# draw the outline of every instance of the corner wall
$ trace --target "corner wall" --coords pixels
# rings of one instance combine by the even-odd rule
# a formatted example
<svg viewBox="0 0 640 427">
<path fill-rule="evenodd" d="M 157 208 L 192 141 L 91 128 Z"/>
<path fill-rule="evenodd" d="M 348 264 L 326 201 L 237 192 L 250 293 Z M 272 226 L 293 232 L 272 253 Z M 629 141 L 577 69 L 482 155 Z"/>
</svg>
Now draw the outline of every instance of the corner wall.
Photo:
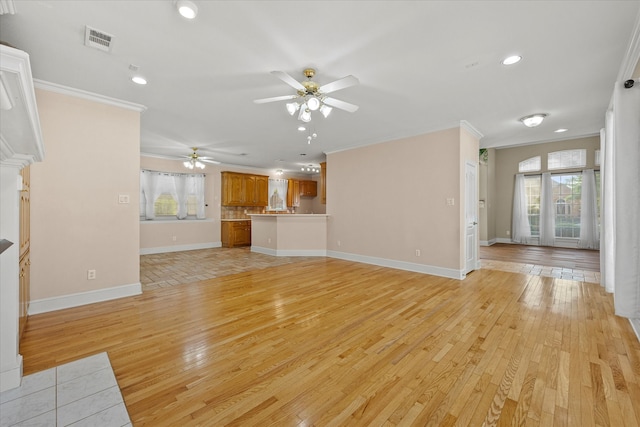
<svg viewBox="0 0 640 427">
<path fill-rule="evenodd" d="M 463 266 L 461 243 L 461 220 L 462 198 L 461 169 L 464 165 L 461 155 L 460 127 L 330 154 L 327 158 L 327 213 L 329 217 L 327 247 L 330 256 L 460 279 Z M 449 197 L 456 201 L 453 206 L 447 205 Z M 477 163 L 477 146 L 472 157 Z"/>
<path fill-rule="evenodd" d="M 47 149 L 46 161 L 32 165 L 31 173 L 31 299 L 30 314 L 48 311 L 140 293 L 139 264 L 139 192 L 140 112 L 73 96 L 37 89 L 36 95 L 43 136 Z M 129 195 L 129 204 L 119 203 L 119 195 Z M 96 270 L 96 279 L 87 280 L 88 270 Z"/>
</svg>

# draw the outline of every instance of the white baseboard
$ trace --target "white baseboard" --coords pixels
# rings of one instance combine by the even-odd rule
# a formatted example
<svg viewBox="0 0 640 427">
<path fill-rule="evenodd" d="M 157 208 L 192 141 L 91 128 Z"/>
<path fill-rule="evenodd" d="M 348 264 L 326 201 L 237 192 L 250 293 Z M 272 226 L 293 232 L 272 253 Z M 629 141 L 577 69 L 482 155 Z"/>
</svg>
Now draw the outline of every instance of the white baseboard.
<svg viewBox="0 0 640 427">
<path fill-rule="evenodd" d="M 142 294 L 142 285 L 140 283 L 126 285 L 67 295 L 31 301 L 29 307 L 28 314 L 32 315 L 95 303 L 131 296 Z"/>
<path fill-rule="evenodd" d="M 640 340 L 640 319 L 636 318 L 636 319 L 631 318 L 633 319 L 629 319 L 629 320 L 638 340 L 639 342 Z"/>
<path fill-rule="evenodd" d="M 10 367 L 1 372 L 0 373 L 0 392 L 2 392 L 19 387 L 21 383 L 23 368 L 23 361 L 22 357 L 19 353 L 16 357 L 15 363 Z"/>
<path fill-rule="evenodd" d="M 251 246 L 251 251 L 253 252 L 260 253 L 273 256 L 289 256 L 293 257 L 298 256 L 321 257 L 327 257 L 327 251 L 323 249 L 311 250 L 280 250 L 269 248 L 262 247 L 258 246 Z"/>
<path fill-rule="evenodd" d="M 496 240 L 495 238 L 487 241 L 483 240 L 481 240 L 479 241 L 479 245 L 482 246 L 490 246 L 498 242 Z"/>
<path fill-rule="evenodd" d="M 509 238 L 496 238 L 495 240 L 494 238 L 494 243 L 500 243 L 513 244 L 514 242 Z"/>
<path fill-rule="evenodd" d="M 463 270 L 458 270 L 434 266 L 387 259 L 333 251 L 327 251 L 327 256 L 329 257 L 358 262 L 375 265 L 403 270 L 428 274 L 443 277 L 462 280 L 466 277 L 466 275 Z"/>
<path fill-rule="evenodd" d="M 221 242 L 206 242 L 208 243 L 203 243 L 183 245 L 177 245 L 162 247 L 144 248 L 140 248 L 140 255 L 144 255 L 175 252 L 195 250 L 202 249 L 217 248 L 222 247 Z"/>
</svg>

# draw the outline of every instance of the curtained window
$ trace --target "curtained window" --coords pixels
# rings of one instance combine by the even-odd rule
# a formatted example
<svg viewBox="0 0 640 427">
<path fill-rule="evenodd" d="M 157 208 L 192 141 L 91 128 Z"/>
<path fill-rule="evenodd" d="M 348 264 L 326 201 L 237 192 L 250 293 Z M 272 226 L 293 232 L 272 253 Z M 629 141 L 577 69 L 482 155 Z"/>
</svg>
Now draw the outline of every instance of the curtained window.
<svg viewBox="0 0 640 427">
<path fill-rule="evenodd" d="M 190 218 L 195 219 L 201 219 L 205 218 L 204 184 L 205 174 L 190 174 L 172 173 L 142 170 L 140 176 L 140 213 L 141 219 L 167 219 L 171 218 L 184 219 Z"/>
</svg>

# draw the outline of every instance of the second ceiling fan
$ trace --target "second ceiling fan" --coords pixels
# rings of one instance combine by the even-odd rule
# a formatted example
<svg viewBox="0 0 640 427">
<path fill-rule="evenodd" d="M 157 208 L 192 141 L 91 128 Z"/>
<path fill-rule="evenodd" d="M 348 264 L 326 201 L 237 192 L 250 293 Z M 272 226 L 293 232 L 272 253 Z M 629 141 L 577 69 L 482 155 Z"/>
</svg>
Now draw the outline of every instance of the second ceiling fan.
<svg viewBox="0 0 640 427">
<path fill-rule="evenodd" d="M 271 73 L 296 90 L 296 94 L 254 100 L 255 103 L 260 104 L 278 101 L 299 99 L 299 101 L 290 102 L 286 104 L 287 110 L 292 116 L 298 111 L 298 119 L 304 122 L 309 122 L 311 119 L 311 111 L 319 111 L 327 118 L 333 107 L 350 112 L 354 112 L 358 110 L 359 106 L 327 96 L 327 94 L 349 87 L 359 84 L 358 79 L 351 75 L 345 77 L 321 86 L 312 80 L 316 72 L 314 68 L 307 68 L 303 72 L 307 80 L 299 82 L 285 72 L 279 71 L 272 71 Z"/>
</svg>

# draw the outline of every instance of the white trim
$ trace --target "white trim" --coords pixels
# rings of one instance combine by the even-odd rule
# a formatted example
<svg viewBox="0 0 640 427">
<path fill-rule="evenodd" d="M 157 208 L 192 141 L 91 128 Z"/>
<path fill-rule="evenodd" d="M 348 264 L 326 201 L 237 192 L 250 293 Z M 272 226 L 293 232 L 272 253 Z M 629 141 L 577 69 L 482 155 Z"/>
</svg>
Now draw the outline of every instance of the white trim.
<svg viewBox="0 0 640 427">
<path fill-rule="evenodd" d="M 327 255 L 328 257 L 358 262 L 386 267 L 409 271 L 423 273 L 443 277 L 462 280 L 466 277 L 464 271 L 440 267 L 395 260 L 360 255 L 334 251 L 327 251 Z"/>
<path fill-rule="evenodd" d="M 512 238 L 498 238 L 494 239 L 494 242 L 497 243 L 514 244 L 514 242 L 510 239 Z"/>
<path fill-rule="evenodd" d="M 485 240 L 480 240 L 479 244 L 481 245 L 479 246 L 491 246 L 497 242 L 495 238 L 487 241 Z"/>
<path fill-rule="evenodd" d="M 460 127 L 468 132 L 479 140 L 483 138 L 485 136 L 471 124 L 469 122 L 465 120 L 461 120 L 460 123 Z"/>
<path fill-rule="evenodd" d="M 30 301 L 28 313 L 30 315 L 38 314 L 100 302 L 126 297 L 142 294 L 142 287 L 141 283 L 135 283 L 133 284 L 125 285 L 91 291 L 35 300 Z"/>
<path fill-rule="evenodd" d="M 639 12 L 634 25 L 629 41 L 618 75 L 617 82 L 621 83 L 628 79 L 633 77 L 633 73 L 640 59 L 640 12 Z"/>
<path fill-rule="evenodd" d="M 629 320 L 633 330 L 634 330 L 635 334 L 639 341 L 640 341 L 640 319 L 638 319 L 630 318 Z"/>
<path fill-rule="evenodd" d="M 140 248 L 140 255 L 144 255 L 164 253 L 177 252 L 194 250 L 203 249 L 218 248 L 222 246 L 221 242 L 220 241 L 216 242 L 199 243 L 183 245 L 178 245 L 162 247 Z"/>
<path fill-rule="evenodd" d="M 257 246 L 251 246 L 251 251 L 254 252 L 274 256 L 284 256 L 293 257 L 298 256 L 321 257 L 327 257 L 327 251 L 323 249 L 318 249 L 284 250 L 280 250 L 268 248 Z"/>
<path fill-rule="evenodd" d="M 161 217 L 157 217 L 153 219 L 147 219 L 141 218 L 140 221 L 141 224 L 157 224 L 178 223 L 200 223 L 213 222 L 216 220 L 213 218 L 208 218 L 198 219 L 194 218 L 180 219 L 175 218 L 175 216 L 168 218 Z"/>
<path fill-rule="evenodd" d="M 16 10 L 14 0 L 0 0 L 0 15 L 9 14 L 13 15 L 16 14 Z"/>
<path fill-rule="evenodd" d="M 1 372 L 0 373 L 0 392 L 2 392 L 19 387 L 21 384 L 22 375 L 23 371 L 23 360 L 22 355 L 18 354 L 15 361 L 13 366 Z"/>
<path fill-rule="evenodd" d="M 33 79 L 36 88 L 83 99 L 108 105 L 135 111 L 142 113 L 148 108 L 143 105 L 106 96 L 82 90 L 44 81 L 37 79 Z"/>
</svg>

